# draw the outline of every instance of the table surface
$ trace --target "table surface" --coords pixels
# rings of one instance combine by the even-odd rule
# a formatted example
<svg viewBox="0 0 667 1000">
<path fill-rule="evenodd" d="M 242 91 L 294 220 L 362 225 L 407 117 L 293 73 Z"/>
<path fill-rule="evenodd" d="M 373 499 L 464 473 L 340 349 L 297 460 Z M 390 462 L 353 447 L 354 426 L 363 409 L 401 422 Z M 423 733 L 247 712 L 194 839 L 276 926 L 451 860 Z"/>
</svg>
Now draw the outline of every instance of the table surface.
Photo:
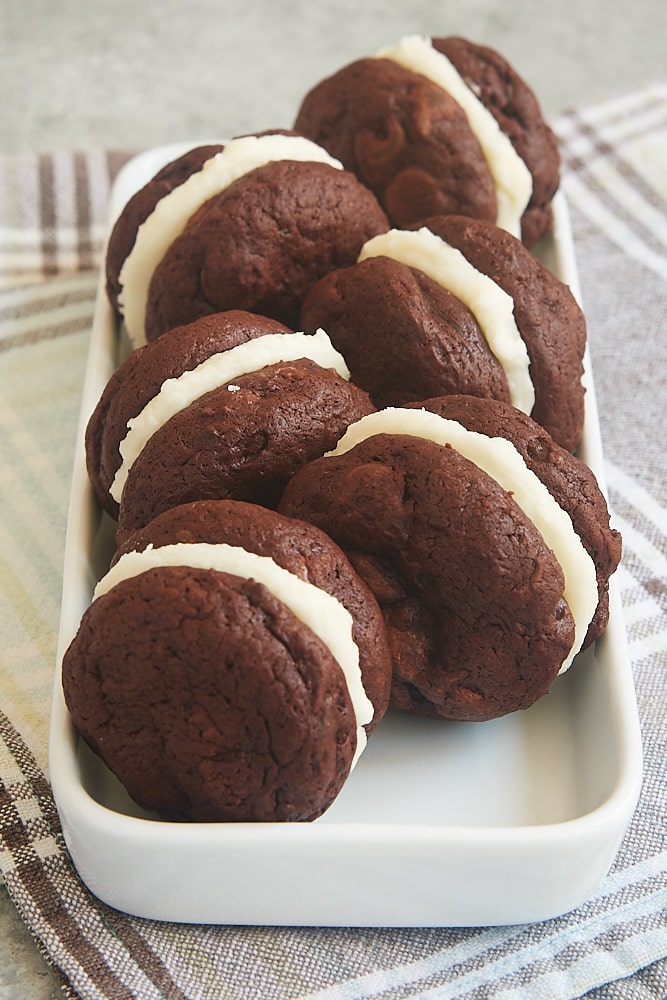
<svg viewBox="0 0 667 1000">
<path fill-rule="evenodd" d="M 290 125 L 301 97 L 319 78 L 408 34 L 459 34 L 499 49 L 534 88 L 547 115 L 610 97 L 664 76 L 667 15 L 661 0 L 563 0 L 556 4 L 535 5 L 534 0 L 476 0 L 444 5 L 441 0 L 405 0 L 394 4 L 373 0 L 315 4 L 300 0 L 261 0 L 252 4 L 229 0 L 194 0 L 186 5 L 175 0 L 112 0 L 89 2 L 82 0 L 27 0 L 0 4 L 0 81 L 4 98 L 0 126 L 0 150 L 106 147 L 135 149 L 180 140 Z"/>
<path fill-rule="evenodd" d="M 110 148 L 133 150 L 172 141 L 225 136 L 277 126 L 289 127 L 302 94 L 319 79 L 340 66 L 413 32 L 429 35 L 460 34 L 499 49 L 534 88 L 547 115 L 602 100 L 665 77 L 665 0 L 637 0 L 630 6 L 620 0 L 563 0 L 557 5 L 536 5 L 533 0 L 474 0 L 445 7 L 440 0 L 418 0 L 392 5 L 376 0 L 317 5 L 298 0 L 235 4 L 225 0 L 194 0 L 186 5 L 173 0 L 137 4 L 134 0 L 110 0 L 105 4 L 75 0 L 25 0 L 20 4 L 0 4 L 0 91 L 5 95 L 0 123 L 0 150 L 9 153 L 31 150 Z M 42 959 L 3 889 L 0 893 L 0 998 L 41 1000 L 62 996 L 59 986 Z"/>
</svg>

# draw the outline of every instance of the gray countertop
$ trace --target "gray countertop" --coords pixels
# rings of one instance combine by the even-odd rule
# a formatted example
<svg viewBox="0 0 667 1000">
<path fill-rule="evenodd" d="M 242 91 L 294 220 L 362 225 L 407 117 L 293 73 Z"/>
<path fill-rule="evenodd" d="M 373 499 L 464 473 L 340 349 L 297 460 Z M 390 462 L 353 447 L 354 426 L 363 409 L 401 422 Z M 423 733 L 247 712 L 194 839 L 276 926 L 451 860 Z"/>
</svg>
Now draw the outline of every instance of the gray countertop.
<svg viewBox="0 0 667 1000">
<path fill-rule="evenodd" d="M 314 3 L 297 0 L 234 3 L 229 0 L 138 2 L 134 0 L 25 0 L 0 2 L 0 151 L 106 148 L 133 150 L 172 141 L 220 137 L 273 127 L 290 127 L 302 95 L 322 76 L 407 34 L 444 35 L 458 33 L 501 50 L 535 90 L 547 115 L 616 95 L 667 76 L 665 0 L 562 0 L 557 4 L 540 4 L 533 0 L 476 0 L 446 4 L 440 0 L 421 0 Z M 0 998 L 42 1000 L 63 995 L 16 914 L 4 890 L 0 889 Z"/>
<path fill-rule="evenodd" d="M 666 7 L 660 0 L 565 0 L 553 5 L 527 0 L 469 0 L 446 4 L 440 0 L 423 0 L 309 3 L 304 0 L 241 3 L 228 0 L 137 2 L 133 0 L 23 0 L 21 4 L 5 0 L 0 6 L 0 80 L 3 104 L 0 120 L 0 150 L 103 147 L 128 149 L 290 125 L 302 96 L 320 77 L 407 34 L 460 34 L 499 49 L 531 84 L 548 114 L 611 96 L 661 77 L 665 71 Z"/>
</svg>

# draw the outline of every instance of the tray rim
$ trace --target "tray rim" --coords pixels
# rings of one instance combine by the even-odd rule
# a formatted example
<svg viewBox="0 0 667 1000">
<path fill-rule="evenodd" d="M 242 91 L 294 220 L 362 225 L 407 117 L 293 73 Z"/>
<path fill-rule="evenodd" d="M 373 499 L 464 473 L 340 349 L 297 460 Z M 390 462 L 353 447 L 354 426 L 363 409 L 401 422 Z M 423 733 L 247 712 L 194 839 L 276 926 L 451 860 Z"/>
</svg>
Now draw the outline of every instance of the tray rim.
<svg viewBox="0 0 667 1000">
<path fill-rule="evenodd" d="M 112 314 L 106 298 L 103 266 L 100 271 L 90 348 L 85 370 L 67 526 L 63 572 L 63 593 L 49 736 L 49 768 L 54 796 L 71 856 L 86 885 L 112 905 L 149 918 L 221 923 L 265 923 L 253 909 L 245 918 L 242 911 L 217 914 L 202 906 L 191 913 L 180 902 L 149 901 L 139 904 L 133 894 L 106 883 L 95 864 L 95 836 L 108 846 L 134 840 L 137 846 L 174 852 L 188 849 L 194 836 L 201 850 L 219 849 L 222 828 L 227 849 L 290 850 L 311 849 L 318 853 L 361 845 L 364 850 L 382 845 L 383 850 L 436 849 L 468 854 L 471 847 L 488 854 L 513 856 L 519 851 L 541 854 L 555 850 L 562 852 L 586 845 L 595 851 L 597 862 L 565 903 L 561 893 L 524 914 L 527 920 L 547 918 L 583 902 L 607 871 L 638 802 L 642 776 L 641 738 L 617 575 L 610 580 L 610 623 L 600 643 L 611 644 L 617 652 L 610 660 L 617 699 L 613 724 L 620 737 L 618 777 L 608 797 L 588 813 L 556 823 L 500 826 L 363 823 L 267 824 L 168 823 L 121 814 L 96 801 L 77 780 L 76 745 L 78 738 L 65 707 L 60 680 L 60 663 L 78 620 L 68 603 L 72 580 L 81 584 L 82 564 L 79 543 L 81 518 L 94 517 L 92 489 L 82 496 L 75 491 L 76 484 L 87 481 L 82 447 L 86 425 L 99 396 L 102 373 L 110 358 L 99 355 L 99 335 Z M 581 303 L 569 214 L 562 191 L 554 199 L 555 232 L 551 242 L 559 274 Z M 155 169 L 192 143 L 149 149 L 126 163 L 119 173 L 111 196 L 109 228 L 139 173 Z M 603 493 L 607 493 L 594 382 L 587 348 L 585 363 L 586 415 L 584 459 L 594 471 Z M 512 907 L 498 913 L 485 908 L 478 921 L 460 907 L 453 914 L 445 905 L 440 925 L 523 922 Z M 308 923 L 359 925 L 354 912 L 346 912 Z M 390 915 L 379 923 L 401 925 L 426 925 L 419 916 L 406 919 Z M 292 915 L 284 921 L 274 914 L 267 923 L 302 923 Z M 362 925 L 379 925 L 369 912 Z"/>
</svg>

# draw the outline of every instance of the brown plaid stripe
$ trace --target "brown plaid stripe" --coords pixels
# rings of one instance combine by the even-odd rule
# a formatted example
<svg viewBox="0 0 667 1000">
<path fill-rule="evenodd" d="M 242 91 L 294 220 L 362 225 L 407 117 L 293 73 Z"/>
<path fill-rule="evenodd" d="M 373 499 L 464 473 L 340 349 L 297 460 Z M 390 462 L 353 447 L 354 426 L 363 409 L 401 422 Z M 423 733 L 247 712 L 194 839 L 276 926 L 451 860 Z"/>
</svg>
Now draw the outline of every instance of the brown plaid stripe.
<svg viewBox="0 0 667 1000">
<path fill-rule="evenodd" d="M 58 816 L 49 785 L 30 752 L 4 713 L 0 712 L 0 871 L 10 895 L 48 961 L 60 971 L 69 995 L 112 997 L 116 1000 L 158 999 L 183 1000 L 186 996 L 173 980 L 165 965 L 130 921 L 92 896 L 84 887 L 73 868 L 66 849 Z"/>
<path fill-rule="evenodd" d="M 131 154 L 119 151 L 92 151 L 87 153 L 25 154 L 15 157 L 0 157 L 0 173 L 7 196 L 0 203 L 0 285 L 31 283 L 66 272 L 78 272 L 98 267 L 104 241 L 110 188 L 115 175 Z"/>
<path fill-rule="evenodd" d="M 573 110 L 561 116 L 553 125 L 560 138 L 564 172 L 564 189 L 572 207 L 584 209 L 599 227 L 605 228 L 604 217 L 614 222 L 608 234 L 630 255 L 637 255 L 663 278 L 667 272 L 667 241 L 665 233 L 664 194 L 643 173 L 642 164 L 633 159 L 632 150 L 650 135 L 657 141 L 667 142 L 667 87 L 656 85 L 639 98 L 629 97 L 598 108 Z"/>
</svg>

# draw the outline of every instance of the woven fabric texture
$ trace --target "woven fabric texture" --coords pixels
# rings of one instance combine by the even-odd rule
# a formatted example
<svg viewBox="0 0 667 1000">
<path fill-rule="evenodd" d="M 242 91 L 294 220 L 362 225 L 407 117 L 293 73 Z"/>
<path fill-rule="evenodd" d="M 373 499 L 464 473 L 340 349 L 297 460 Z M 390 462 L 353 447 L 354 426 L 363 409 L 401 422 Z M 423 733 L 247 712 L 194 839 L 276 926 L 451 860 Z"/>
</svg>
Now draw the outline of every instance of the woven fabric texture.
<svg viewBox="0 0 667 1000">
<path fill-rule="evenodd" d="M 569 204 L 595 376 L 612 516 L 624 539 L 624 559 L 618 572 L 643 737 L 645 774 L 639 805 L 613 866 L 594 897 L 570 914 L 538 924 L 497 928 L 320 928 L 200 926 L 157 923 L 116 912 L 90 895 L 68 858 L 47 777 L 48 720 L 59 618 L 65 528 L 80 395 L 106 225 L 110 185 L 129 153 L 100 151 L 0 158 L 0 765 L 0 875 L 21 916 L 61 981 L 65 997 L 118 998 L 316 1000 L 425 998 L 567 1000 L 659 1000 L 667 995 L 667 498 L 664 416 L 667 356 L 667 85 L 654 87 L 560 117 L 554 124 L 562 141 L 565 193 Z"/>
</svg>

